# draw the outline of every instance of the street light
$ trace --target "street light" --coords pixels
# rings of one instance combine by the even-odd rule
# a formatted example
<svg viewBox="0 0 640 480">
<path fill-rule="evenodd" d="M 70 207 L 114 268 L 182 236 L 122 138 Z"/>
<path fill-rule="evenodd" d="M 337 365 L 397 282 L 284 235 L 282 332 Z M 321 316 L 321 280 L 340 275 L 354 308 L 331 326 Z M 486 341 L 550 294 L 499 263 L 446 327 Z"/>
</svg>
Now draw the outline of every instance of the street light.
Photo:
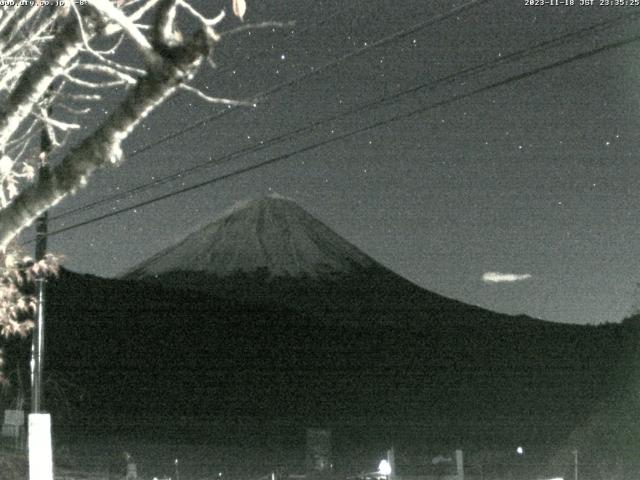
<svg viewBox="0 0 640 480">
<path fill-rule="evenodd" d="M 378 473 L 387 477 L 391 476 L 392 470 L 391 466 L 388 460 L 384 459 L 382 461 L 381 459 L 378 469 Z"/>
</svg>

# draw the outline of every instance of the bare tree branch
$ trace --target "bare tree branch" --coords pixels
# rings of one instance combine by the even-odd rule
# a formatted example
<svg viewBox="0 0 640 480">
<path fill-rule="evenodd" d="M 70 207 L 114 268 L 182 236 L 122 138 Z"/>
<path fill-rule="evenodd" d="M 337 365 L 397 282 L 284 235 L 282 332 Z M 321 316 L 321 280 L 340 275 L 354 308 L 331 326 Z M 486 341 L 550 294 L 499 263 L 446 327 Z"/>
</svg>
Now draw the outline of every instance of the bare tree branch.
<svg viewBox="0 0 640 480">
<path fill-rule="evenodd" d="M 122 143 L 141 121 L 180 87 L 206 101 L 231 105 L 251 104 L 208 95 L 188 84 L 211 53 L 212 45 L 221 38 L 215 30 L 224 17 L 224 11 L 211 19 L 200 13 L 184 0 L 88 0 L 88 4 L 80 7 L 70 0 L 64 8 L 0 8 L 0 335 L 26 334 L 31 327 L 33 299 L 22 295 L 17 285 L 38 272 L 55 271 L 56 264 L 53 256 L 36 263 L 26 258 L 18 262 L 18 248 L 13 241 L 16 235 L 42 213 L 85 184 L 94 171 L 122 160 Z M 33 163 L 48 156 L 38 146 L 40 131 L 47 131 L 50 145 L 56 148 L 68 141 L 79 137 L 82 115 L 86 115 L 95 103 L 114 96 L 104 93 L 113 86 L 122 87 L 121 101 L 107 116 L 93 119 L 94 130 L 59 156 L 49 175 L 34 178 L 34 168 L 23 157 Z M 182 18 L 188 17 L 188 31 L 195 21 L 201 29 L 185 40 L 180 33 L 177 12 L 178 7 Z M 224 0 L 232 3 L 235 14 L 242 19 L 246 8 L 245 0 Z M 134 59 L 123 60 L 123 50 L 134 45 L 143 55 Z M 2 354 L 0 350 L 0 381 L 4 378 L 1 370 Z M 153 11 L 154 19 L 143 18 Z"/>
<path fill-rule="evenodd" d="M 85 184 L 87 179 L 95 170 L 108 164 L 120 161 L 122 155 L 121 144 L 137 124 L 165 99 L 174 92 L 177 87 L 192 77 L 196 70 L 210 51 L 211 43 L 205 34 L 199 32 L 187 44 L 163 51 L 163 61 L 161 65 L 150 67 L 147 75 L 141 78 L 120 105 L 98 129 L 65 157 L 60 164 L 53 168 L 50 178 L 27 187 L 5 208 L 0 211 L 0 249 L 4 249 L 19 230 L 30 224 L 38 215 L 51 206 L 56 204 L 67 195 Z"/>
<path fill-rule="evenodd" d="M 24 70 L 16 85 L 5 103 L 4 109 L 0 113 L 0 152 L 4 149 L 7 142 L 12 135 L 31 112 L 34 106 L 44 95 L 47 89 L 56 76 L 64 72 L 65 68 L 78 52 L 81 45 L 80 29 L 76 21 L 69 19 L 59 33 L 43 52 L 39 59 Z"/>
<path fill-rule="evenodd" d="M 228 105 L 235 106 L 243 106 L 250 107 L 255 106 L 255 102 L 236 100 L 210 96 L 198 89 L 186 84 L 182 84 L 179 88 L 183 90 L 187 91 L 196 95 L 203 100 L 209 103 Z"/>
<path fill-rule="evenodd" d="M 108 0 L 87 0 L 92 5 L 107 18 L 119 25 L 124 33 L 133 40 L 134 44 L 138 47 L 146 61 L 150 62 L 154 61 L 154 53 L 151 45 L 132 20 L 128 18 L 125 14 Z"/>
</svg>

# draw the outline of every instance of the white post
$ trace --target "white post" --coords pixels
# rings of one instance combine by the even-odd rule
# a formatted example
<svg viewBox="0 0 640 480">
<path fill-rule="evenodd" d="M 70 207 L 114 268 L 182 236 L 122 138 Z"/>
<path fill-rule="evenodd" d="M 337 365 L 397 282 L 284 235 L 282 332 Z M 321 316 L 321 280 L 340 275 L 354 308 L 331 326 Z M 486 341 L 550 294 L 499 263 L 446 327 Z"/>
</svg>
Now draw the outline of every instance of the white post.
<svg viewBox="0 0 640 480">
<path fill-rule="evenodd" d="M 457 472 L 458 480 L 464 480 L 464 468 L 463 455 L 463 451 L 459 449 L 455 451 L 456 455 L 456 460 Z"/>
<path fill-rule="evenodd" d="M 387 452 L 387 460 L 389 464 L 391 471 L 391 472 L 387 477 L 392 480 L 394 479 L 396 474 L 395 453 L 394 447 L 392 446 Z"/>
<path fill-rule="evenodd" d="M 38 414 L 29 414 L 28 419 L 28 437 L 29 459 L 29 480 L 53 480 L 52 442 L 51 441 L 51 418 L 49 414 L 36 413 Z"/>
</svg>

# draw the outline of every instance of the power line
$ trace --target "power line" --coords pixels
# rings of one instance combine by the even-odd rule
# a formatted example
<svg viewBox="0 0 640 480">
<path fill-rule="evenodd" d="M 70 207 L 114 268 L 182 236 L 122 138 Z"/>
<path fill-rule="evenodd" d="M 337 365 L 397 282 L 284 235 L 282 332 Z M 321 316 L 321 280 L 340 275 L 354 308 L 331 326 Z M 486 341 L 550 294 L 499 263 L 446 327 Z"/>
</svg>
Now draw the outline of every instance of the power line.
<svg viewBox="0 0 640 480">
<path fill-rule="evenodd" d="M 476 66 L 469 67 L 460 71 L 432 81 L 420 84 L 385 97 L 355 107 L 335 115 L 314 121 L 303 127 L 276 136 L 264 141 L 231 152 L 221 157 L 207 161 L 135 187 L 126 191 L 117 193 L 76 208 L 62 212 L 50 219 L 59 219 L 73 214 L 92 209 L 103 204 L 120 199 L 193 173 L 197 171 L 219 165 L 244 154 L 254 153 L 290 139 L 299 134 L 310 131 L 324 124 L 329 123 L 352 114 L 359 113 L 408 95 L 427 89 L 431 90 L 438 86 L 485 72 L 499 65 L 519 59 L 551 46 L 569 42 L 597 31 L 607 29 L 640 16 L 640 12 L 634 14 L 622 16 L 586 27 L 511 53 Z"/>
<path fill-rule="evenodd" d="M 314 28 L 317 28 L 324 25 L 334 18 L 349 15 L 342 11 L 335 10 L 335 11 L 326 17 L 314 23 L 308 24 L 295 33 L 299 36 Z M 227 67 L 217 71 L 218 74 L 223 74 L 238 69 L 240 64 L 236 64 L 235 66 Z M 267 58 L 269 52 L 262 50 L 260 54 L 253 57 L 254 60 L 258 58 Z M 423 11 L 417 14 L 417 16 L 421 16 L 427 13 Z M 242 63 L 246 63 L 251 57 L 246 57 Z M 460 7 L 464 10 L 464 9 L 468 8 L 465 4 Z M 353 18 L 362 15 L 353 15 L 349 18 Z M 353 7 L 353 3 L 349 3 L 348 7 Z M 428 21 L 438 20 L 437 18 L 433 18 Z M 457 11 L 451 14 L 460 13 L 460 11 L 456 10 Z M 494 1 L 492 0 L 482 0 L 485 1 Z"/>
<path fill-rule="evenodd" d="M 440 22 L 452 16 L 484 3 L 487 3 L 494 0 L 472 0 L 446 12 L 389 35 L 329 62 L 318 68 L 289 80 L 276 85 L 269 89 L 257 95 L 262 98 L 266 98 L 287 87 L 292 86 L 343 62 L 349 59 L 357 57 L 373 48 L 379 47 L 405 37 L 422 29 Z M 161 144 L 190 132 L 224 116 L 231 112 L 236 111 L 238 107 L 229 107 L 227 110 L 205 117 L 189 125 L 184 128 L 163 136 L 136 149 L 127 155 L 130 158 L 153 148 Z M 99 200 L 86 207 L 79 207 L 51 218 L 55 219 L 90 208 L 98 204 L 102 204 L 104 200 Z M 107 197 L 107 201 L 120 197 L 120 193 Z"/>
<path fill-rule="evenodd" d="M 640 41 L 640 35 L 605 45 L 537 68 L 530 71 L 515 75 L 464 94 L 457 95 L 448 99 L 379 121 L 367 126 L 362 127 L 341 135 L 335 136 L 288 153 L 277 156 L 265 161 L 177 190 L 97 217 L 49 232 L 47 236 L 53 236 L 93 223 L 175 196 L 242 174 L 285 160 L 292 157 L 382 126 L 402 120 L 418 114 L 468 98 L 488 91 L 538 74 L 607 51 Z M 24 243 L 31 243 L 33 239 Z"/>
<path fill-rule="evenodd" d="M 225 110 L 205 117 L 181 130 L 176 131 L 159 138 L 159 139 L 137 148 L 127 155 L 130 158 L 140 154 L 158 145 L 166 142 L 191 131 L 199 127 L 226 115 L 232 111 L 236 110 L 240 107 L 230 107 Z M 340 12 L 334 12 L 334 13 L 316 23 L 307 26 L 298 32 L 298 35 L 323 25 L 340 14 Z M 239 67 L 240 63 L 232 67 L 227 67 L 216 72 L 219 75 L 235 70 Z M 266 98 L 271 92 L 266 90 L 254 95 L 253 99 Z M 251 57 L 247 57 L 243 63 L 251 59 Z M 264 54 L 260 57 L 265 57 L 268 55 Z M 282 85 L 282 83 L 275 86 Z"/>
<path fill-rule="evenodd" d="M 236 65 L 224 68 L 216 71 L 217 75 L 222 75 L 228 72 L 237 70 L 242 64 L 246 63 L 250 60 L 260 60 L 268 57 L 268 52 L 262 50 L 259 55 L 245 57 L 242 62 L 236 64 Z M 307 25 L 296 33 L 301 35 L 314 28 L 320 27 L 341 14 L 339 11 L 335 11 L 335 12 L 317 22 Z M 142 153 L 135 150 L 127 155 L 130 157 Z M 183 92 L 179 92 L 172 98 L 174 99 L 179 97 Z M 229 112 L 223 111 L 220 115 L 225 115 Z M 211 116 L 211 120 L 217 118 L 217 115 Z M 288 33 L 286 37 L 291 36 Z"/>
<path fill-rule="evenodd" d="M 298 36 L 302 35 L 312 29 L 320 27 L 327 23 L 331 20 L 339 16 L 344 15 L 344 13 L 337 10 L 330 15 L 324 18 L 317 22 L 307 25 L 296 32 Z M 216 72 L 219 76 L 230 71 L 234 71 L 238 69 L 240 65 L 245 63 L 249 60 L 260 60 L 264 58 L 268 58 L 268 54 L 272 52 L 261 50 L 258 55 L 251 56 L 245 57 L 241 63 L 221 69 Z M 290 37 L 290 34 L 287 34 L 286 37 Z M 348 6 L 352 6 L 351 2 Z"/>
<path fill-rule="evenodd" d="M 401 39 L 427 27 L 443 21 L 466 10 L 494 0 L 471 0 L 463 4 L 435 17 L 418 23 L 406 29 L 396 32 L 364 46 L 329 62 L 317 68 L 312 67 L 311 71 L 304 73 L 286 81 L 280 83 L 256 95 L 253 99 L 265 99 L 286 88 L 291 87 L 325 71 L 350 59 L 355 58 L 373 49 Z M 127 156 L 133 157 L 169 140 L 176 138 L 224 116 L 241 107 L 232 107 L 204 118 L 184 128 L 163 136 L 136 149 Z"/>
</svg>

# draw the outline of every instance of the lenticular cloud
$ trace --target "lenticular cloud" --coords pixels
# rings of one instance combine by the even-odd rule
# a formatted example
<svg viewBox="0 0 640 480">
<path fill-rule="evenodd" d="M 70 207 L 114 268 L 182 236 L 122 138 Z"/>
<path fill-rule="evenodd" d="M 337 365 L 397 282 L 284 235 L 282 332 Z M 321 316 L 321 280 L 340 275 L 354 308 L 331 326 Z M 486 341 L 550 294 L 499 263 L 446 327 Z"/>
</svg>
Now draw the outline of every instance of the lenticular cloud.
<svg viewBox="0 0 640 480">
<path fill-rule="evenodd" d="M 482 279 L 485 283 L 505 283 L 521 281 L 529 279 L 532 277 L 531 274 L 517 274 L 509 273 L 491 272 L 487 272 L 483 274 Z"/>
</svg>

